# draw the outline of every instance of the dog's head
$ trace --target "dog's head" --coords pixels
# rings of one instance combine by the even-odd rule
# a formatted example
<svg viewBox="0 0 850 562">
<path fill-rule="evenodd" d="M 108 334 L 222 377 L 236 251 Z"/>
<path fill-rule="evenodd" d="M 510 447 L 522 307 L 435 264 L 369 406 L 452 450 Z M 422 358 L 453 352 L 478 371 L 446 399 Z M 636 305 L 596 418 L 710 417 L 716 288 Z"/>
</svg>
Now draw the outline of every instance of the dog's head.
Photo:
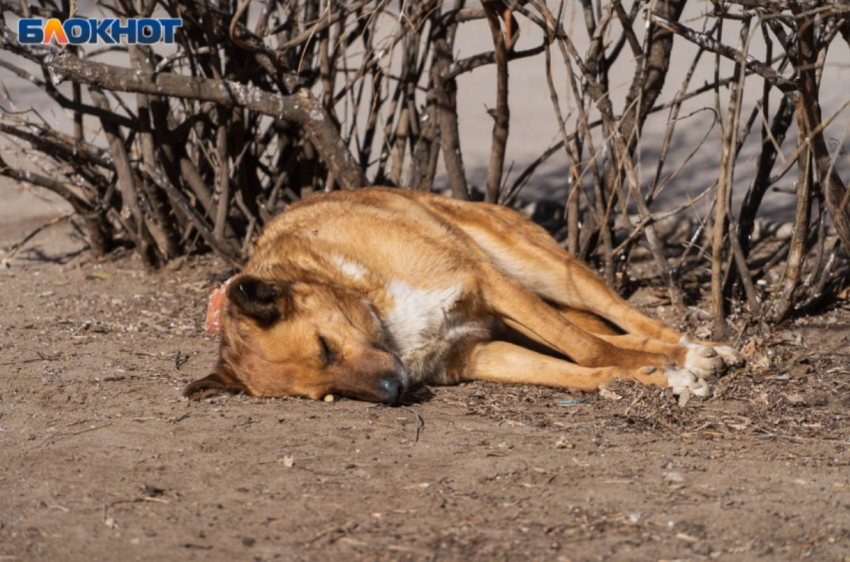
<svg viewBox="0 0 850 562">
<path fill-rule="evenodd" d="M 379 334 L 379 322 L 369 304 L 351 292 L 319 282 L 277 282 L 242 274 L 229 283 L 221 317 L 221 344 L 219 361 L 210 375 L 187 386 L 183 394 L 193 396 L 204 391 L 242 391 L 252 395 L 274 397 L 295 396 L 319 399 L 328 394 L 336 394 L 373 402 L 396 403 L 407 388 L 407 373 L 398 358 L 383 346 Z"/>
</svg>

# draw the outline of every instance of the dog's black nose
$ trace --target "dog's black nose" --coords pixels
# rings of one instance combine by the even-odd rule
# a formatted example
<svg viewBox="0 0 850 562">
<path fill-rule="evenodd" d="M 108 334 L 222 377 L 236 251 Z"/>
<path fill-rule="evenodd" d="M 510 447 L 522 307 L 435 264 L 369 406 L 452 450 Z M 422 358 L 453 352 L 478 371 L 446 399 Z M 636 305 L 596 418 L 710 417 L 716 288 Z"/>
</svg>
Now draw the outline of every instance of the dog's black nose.
<svg viewBox="0 0 850 562">
<path fill-rule="evenodd" d="M 382 395 L 380 401 L 387 404 L 395 404 L 399 402 L 405 390 L 400 380 L 394 376 L 389 376 L 380 380 L 379 385 Z"/>
</svg>

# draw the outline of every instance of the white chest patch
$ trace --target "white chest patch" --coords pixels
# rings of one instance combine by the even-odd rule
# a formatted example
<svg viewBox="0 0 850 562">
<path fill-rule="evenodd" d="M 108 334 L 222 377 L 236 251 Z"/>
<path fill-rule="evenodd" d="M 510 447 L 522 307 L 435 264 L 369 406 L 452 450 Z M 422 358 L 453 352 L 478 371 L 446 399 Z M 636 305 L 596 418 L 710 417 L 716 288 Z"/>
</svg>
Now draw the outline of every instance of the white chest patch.
<svg viewBox="0 0 850 562">
<path fill-rule="evenodd" d="M 454 308 L 463 291 L 460 285 L 439 289 L 426 290 L 416 289 L 403 282 L 391 281 L 387 287 L 387 291 L 393 302 L 392 307 L 386 311 L 383 326 L 392 346 L 403 362 L 414 380 L 440 382 L 444 375 L 450 354 L 460 341 L 475 337 L 484 338 L 489 334 L 488 323 L 479 319 L 468 318 Z"/>
<path fill-rule="evenodd" d="M 417 349 L 426 344 L 430 334 L 440 331 L 440 326 L 447 318 L 449 312 L 457 301 L 461 289 L 458 285 L 444 289 L 433 289 L 429 291 L 414 288 L 400 281 L 390 281 L 387 291 L 393 300 L 393 308 L 387 314 L 386 326 L 400 354 Z"/>
<path fill-rule="evenodd" d="M 367 272 L 365 266 L 347 260 L 338 256 L 332 259 L 342 272 L 356 280 L 361 280 Z"/>
<path fill-rule="evenodd" d="M 461 293 L 461 286 L 454 286 L 443 289 L 427 290 L 415 289 L 403 282 L 391 281 L 386 289 L 393 301 L 393 307 L 387 314 L 386 327 L 391 335 L 398 350 L 401 354 L 421 347 L 426 344 L 431 333 L 440 331 L 440 325 L 447 320 L 448 314 L 454 306 Z"/>
</svg>

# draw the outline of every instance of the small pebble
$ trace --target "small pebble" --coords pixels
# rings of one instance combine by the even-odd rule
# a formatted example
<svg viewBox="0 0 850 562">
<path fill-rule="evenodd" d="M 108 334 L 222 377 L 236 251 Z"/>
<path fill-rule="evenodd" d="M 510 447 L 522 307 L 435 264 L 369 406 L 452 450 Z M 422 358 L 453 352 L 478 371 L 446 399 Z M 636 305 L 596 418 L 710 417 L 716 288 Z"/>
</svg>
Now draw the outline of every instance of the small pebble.
<svg viewBox="0 0 850 562">
<path fill-rule="evenodd" d="M 663 474 L 665 479 L 671 482 L 680 483 L 684 481 L 684 478 L 681 473 L 672 471 L 671 472 L 667 472 Z"/>
</svg>

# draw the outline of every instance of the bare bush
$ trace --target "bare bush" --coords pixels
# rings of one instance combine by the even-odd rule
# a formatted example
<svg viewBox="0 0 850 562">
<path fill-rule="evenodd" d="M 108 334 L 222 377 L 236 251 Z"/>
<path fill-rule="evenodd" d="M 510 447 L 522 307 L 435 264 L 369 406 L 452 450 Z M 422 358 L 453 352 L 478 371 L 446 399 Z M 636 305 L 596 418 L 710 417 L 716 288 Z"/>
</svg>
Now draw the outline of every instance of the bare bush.
<svg viewBox="0 0 850 562">
<path fill-rule="evenodd" d="M 753 318 L 785 319 L 801 307 L 817 305 L 842 287 L 840 248 L 850 249 L 850 195 L 835 166 L 844 138 L 831 150 L 823 132 L 833 117 L 824 118 L 819 104 L 821 90 L 832 85 L 823 65 L 830 47 L 836 41 L 850 42 L 850 4 L 844 1 L 712 0 L 697 25 L 680 23 L 686 0 L 580 2 L 586 41 L 580 44 L 566 19 L 564 2 L 483 0 L 468 8 L 465 3 L 313 0 L 199 0 L 99 0 L 96 6 L 110 17 L 181 17 L 176 47 L 134 45 L 80 47 L 22 46 L 11 23 L 24 16 L 68 18 L 76 7 L 72 3 L 3 1 L 1 73 L 23 79 L 72 116 L 72 132 L 25 108 L 16 112 L 10 98 L 0 121 L 0 134 L 40 159 L 38 172 L 0 158 L 0 174 L 53 191 L 66 199 L 83 222 L 93 253 L 103 255 L 121 240 L 131 243 L 149 266 L 156 267 L 186 253 L 209 247 L 235 266 L 243 263 L 256 232 L 287 204 L 318 190 L 353 189 L 378 183 L 430 190 L 443 170 L 453 197 L 472 198 L 459 133 L 457 77 L 492 64 L 496 70 L 491 151 L 483 198 L 493 203 L 513 204 L 542 162 L 560 157 L 569 171 L 561 180 L 565 246 L 583 259 L 595 261 L 610 284 L 623 279 L 636 246 L 645 246 L 673 306 L 684 311 L 683 273 L 710 266 L 716 337 L 725 336 L 729 304 L 743 299 Z M 675 248 L 657 231 L 659 221 L 695 210 L 693 202 L 660 212 L 655 205 L 662 190 L 675 180 L 678 171 L 664 170 L 684 102 L 702 94 L 710 100 L 722 138 L 721 163 L 714 182 L 697 198 L 713 202 L 713 212 L 701 217 L 699 230 Z M 505 166 L 513 103 L 508 78 L 511 66 L 531 57 L 544 58 L 554 118 L 561 140 L 509 181 Z M 792 170 L 797 175 L 794 237 L 771 248 L 769 258 L 754 260 L 752 236 L 764 195 Z M 455 39 L 468 21 L 487 18 L 494 50 L 463 58 L 456 56 Z M 732 207 L 733 181 L 745 139 L 760 134 L 754 172 L 739 210 Z M 686 42 L 699 46 L 691 67 L 668 101 L 663 100 L 673 47 Z M 611 97 L 612 68 L 624 63 L 632 72 L 622 106 Z M 748 116 L 742 111 L 745 81 L 761 80 L 764 95 Z M 667 128 L 659 139 L 641 135 L 648 115 L 667 112 Z M 541 45 L 523 50 L 515 48 L 520 22 L 540 32 Z M 639 152 L 653 144 L 659 153 L 649 181 L 641 180 Z M 690 84 L 698 63 L 713 57 L 714 81 L 700 86 Z M 785 264 L 778 284 L 760 283 L 768 269 Z M 766 46 L 762 58 L 749 54 L 754 37 Z M 564 74 L 568 91 L 559 93 L 554 75 Z M 796 148 L 783 152 L 785 137 L 798 139 Z"/>
</svg>

